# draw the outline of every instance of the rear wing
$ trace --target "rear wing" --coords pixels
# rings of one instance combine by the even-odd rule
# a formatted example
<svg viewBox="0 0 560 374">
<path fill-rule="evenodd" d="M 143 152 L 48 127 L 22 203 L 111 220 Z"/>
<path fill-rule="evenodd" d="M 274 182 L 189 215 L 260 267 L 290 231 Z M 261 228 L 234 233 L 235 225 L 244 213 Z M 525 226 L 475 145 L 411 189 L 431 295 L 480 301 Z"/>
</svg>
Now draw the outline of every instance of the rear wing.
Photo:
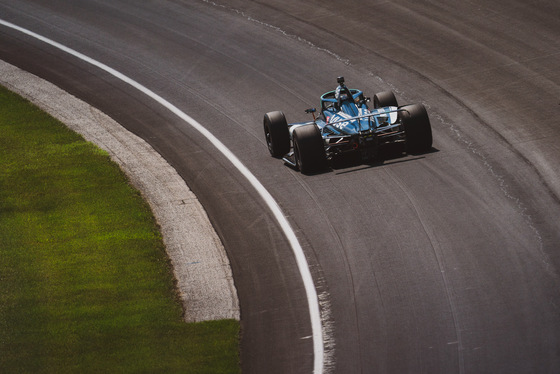
<svg viewBox="0 0 560 374">
<path fill-rule="evenodd" d="M 388 117 L 383 121 L 376 121 L 380 126 L 372 126 L 370 119 L 369 123 L 369 127 L 368 131 L 371 131 L 375 133 L 384 132 L 388 130 L 400 127 L 401 125 L 398 121 L 398 117 L 395 113 L 406 111 L 406 109 L 401 109 L 394 107 L 392 107 L 396 109 L 390 109 L 391 107 L 376 109 L 376 113 L 370 113 L 362 115 L 355 116 L 338 119 L 334 121 L 327 121 L 325 126 L 330 128 L 336 133 L 341 133 L 341 128 L 334 125 L 367 118 L 371 119 L 372 117 L 375 118 Z M 364 131 L 360 129 L 359 132 Z"/>
</svg>

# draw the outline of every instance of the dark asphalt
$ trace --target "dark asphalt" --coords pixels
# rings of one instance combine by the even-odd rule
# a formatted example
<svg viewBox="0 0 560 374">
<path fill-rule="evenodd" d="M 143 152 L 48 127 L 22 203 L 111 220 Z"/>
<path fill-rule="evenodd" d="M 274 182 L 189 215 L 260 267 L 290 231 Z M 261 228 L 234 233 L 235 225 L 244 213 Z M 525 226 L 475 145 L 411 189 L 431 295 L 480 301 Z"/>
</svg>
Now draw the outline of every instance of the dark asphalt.
<svg viewBox="0 0 560 374">
<path fill-rule="evenodd" d="M 560 243 L 560 21 L 560 4 L 555 1 L 424 1 L 368 2 L 280 1 L 224 1 L 224 5 L 201 1 L 154 1 L 0 0 L 0 17 L 76 49 L 132 77 L 188 113 L 218 136 L 253 172 L 281 204 L 304 247 L 324 309 L 334 340 L 333 373 L 554 373 L 560 371 L 559 255 Z M 153 145 L 181 174 L 204 205 L 228 252 L 240 298 L 243 330 L 242 361 L 243 373 L 311 373 L 313 360 L 306 299 L 293 256 L 278 227 L 252 189 L 200 135 L 131 88 L 81 62 L 8 29 L 0 28 L 0 58 L 46 78 L 102 110 Z M 302 110 L 318 104 L 319 94 L 335 88 L 338 75 L 344 75 L 349 86 L 365 90 L 368 95 L 391 88 L 401 104 L 422 102 L 429 109 L 434 135 L 434 151 L 426 155 L 392 157 L 370 165 L 351 165 L 313 176 L 303 176 L 268 156 L 262 132 L 262 115 L 271 110 L 283 110 L 290 122 L 308 119 Z"/>
</svg>

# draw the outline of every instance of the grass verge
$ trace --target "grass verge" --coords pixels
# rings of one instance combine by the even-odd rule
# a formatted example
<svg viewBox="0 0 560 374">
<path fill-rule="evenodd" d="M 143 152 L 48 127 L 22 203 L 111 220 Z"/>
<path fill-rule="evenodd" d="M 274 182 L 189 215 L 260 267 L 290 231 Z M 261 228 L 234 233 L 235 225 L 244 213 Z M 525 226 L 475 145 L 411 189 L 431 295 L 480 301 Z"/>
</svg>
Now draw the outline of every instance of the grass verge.
<svg viewBox="0 0 560 374">
<path fill-rule="evenodd" d="M 22 98 L 0 87 L 0 364 L 1 372 L 86 373 L 90 372 L 147 373 L 240 373 L 238 352 L 239 322 L 231 320 L 188 324 L 184 322 L 167 256 L 156 224 L 148 206 L 107 154 Z"/>
</svg>

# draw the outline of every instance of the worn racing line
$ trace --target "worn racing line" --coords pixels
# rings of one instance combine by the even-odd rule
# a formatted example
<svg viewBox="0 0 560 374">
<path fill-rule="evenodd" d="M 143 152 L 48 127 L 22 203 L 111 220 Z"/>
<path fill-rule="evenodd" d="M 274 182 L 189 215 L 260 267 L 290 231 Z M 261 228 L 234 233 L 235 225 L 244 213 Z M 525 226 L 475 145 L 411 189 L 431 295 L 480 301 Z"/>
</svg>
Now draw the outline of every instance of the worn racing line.
<svg viewBox="0 0 560 374">
<path fill-rule="evenodd" d="M 59 42 L 120 71 L 166 99 L 212 132 L 255 176 L 278 202 L 301 244 L 318 292 L 322 321 L 328 336 L 324 371 L 336 373 L 555 373 L 560 371 L 560 277 L 560 221 L 560 130 L 557 123 L 560 109 L 560 4 L 554 0 L 539 0 L 530 3 L 520 0 L 452 0 L 332 2 L 317 0 L 145 0 L 0 0 L 2 18 Z M 0 58 L 44 78 L 98 108 L 152 145 L 180 174 L 200 199 L 227 250 L 240 300 L 242 329 L 241 357 L 243 373 L 312 373 L 313 355 L 307 298 L 291 248 L 275 219 L 247 181 L 201 135 L 159 105 L 105 73 L 8 29 L 0 32 Z M 307 120 L 304 110 L 318 103 L 319 95 L 336 87 L 336 77 L 342 75 L 350 87 L 363 89 L 367 96 L 393 89 L 400 104 L 423 103 L 429 111 L 434 135 L 434 151 L 421 155 L 390 154 L 384 159 L 362 165 L 335 166 L 329 173 L 304 176 L 268 156 L 262 130 L 263 113 L 282 109 L 291 123 Z"/>
<path fill-rule="evenodd" d="M 451 311 L 453 323 L 455 330 L 457 342 L 458 370 L 459 373 L 465 373 L 464 355 L 463 353 L 464 349 L 461 334 L 461 329 L 457 320 L 458 316 L 456 304 L 452 292 L 452 288 L 445 272 L 444 260 L 442 257 L 442 253 L 441 246 L 434 232 L 434 228 L 429 226 L 429 221 L 422 210 L 415 202 L 412 191 L 409 191 L 406 186 L 389 169 L 385 169 L 386 172 L 399 188 L 406 195 L 407 199 L 413 207 L 418 219 L 422 226 L 424 231 L 429 239 L 431 249 L 441 274 L 442 282 L 444 286 L 449 307 Z"/>
</svg>

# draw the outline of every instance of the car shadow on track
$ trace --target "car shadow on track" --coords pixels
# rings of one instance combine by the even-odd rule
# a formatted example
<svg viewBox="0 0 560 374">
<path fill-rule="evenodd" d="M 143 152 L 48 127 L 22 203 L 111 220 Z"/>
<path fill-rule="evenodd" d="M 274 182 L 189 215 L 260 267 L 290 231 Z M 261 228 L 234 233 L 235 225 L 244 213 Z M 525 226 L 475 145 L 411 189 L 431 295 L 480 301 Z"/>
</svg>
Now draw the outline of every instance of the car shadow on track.
<svg viewBox="0 0 560 374">
<path fill-rule="evenodd" d="M 424 159 L 425 155 L 439 152 L 437 148 L 432 147 L 430 151 L 419 154 L 406 153 L 402 147 L 387 147 L 379 152 L 378 156 L 374 159 L 364 163 L 359 154 L 353 155 L 347 157 L 330 160 L 330 170 L 326 170 L 325 172 L 334 171 L 336 175 L 350 173 L 378 167 L 391 165 Z"/>
</svg>

